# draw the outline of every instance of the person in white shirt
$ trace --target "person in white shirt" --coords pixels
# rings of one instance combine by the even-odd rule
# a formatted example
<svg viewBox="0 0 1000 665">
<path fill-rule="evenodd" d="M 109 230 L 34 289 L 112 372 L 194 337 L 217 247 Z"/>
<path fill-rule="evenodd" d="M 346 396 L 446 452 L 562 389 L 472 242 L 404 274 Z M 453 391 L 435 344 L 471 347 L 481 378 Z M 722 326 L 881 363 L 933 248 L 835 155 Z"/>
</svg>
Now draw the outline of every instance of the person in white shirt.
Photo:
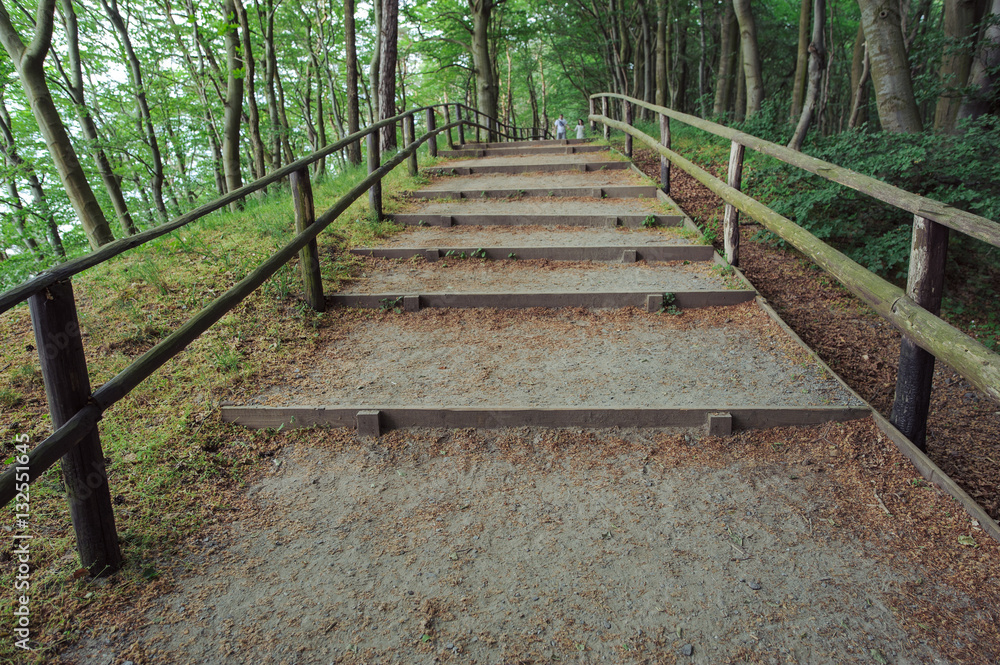
<svg viewBox="0 0 1000 665">
<path fill-rule="evenodd" d="M 567 126 L 567 122 L 562 114 L 560 114 L 559 118 L 555 121 L 556 137 L 558 139 L 566 139 Z"/>
<path fill-rule="evenodd" d="M 585 139 L 585 127 L 583 119 L 579 119 L 576 128 L 576 139 Z"/>
</svg>

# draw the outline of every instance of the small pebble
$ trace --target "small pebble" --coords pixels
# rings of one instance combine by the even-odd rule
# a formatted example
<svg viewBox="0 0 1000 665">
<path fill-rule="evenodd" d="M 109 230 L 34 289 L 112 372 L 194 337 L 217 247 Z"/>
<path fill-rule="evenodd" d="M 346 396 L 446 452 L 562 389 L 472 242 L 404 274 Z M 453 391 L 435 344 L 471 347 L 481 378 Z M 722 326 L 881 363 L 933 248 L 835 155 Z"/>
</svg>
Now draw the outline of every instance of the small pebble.
<svg viewBox="0 0 1000 665">
<path fill-rule="evenodd" d="M 446 643 L 445 647 L 449 650 L 453 650 L 454 648 L 454 644 L 449 642 L 450 643 Z"/>
<path fill-rule="evenodd" d="M 693 644 L 685 644 L 682 648 L 682 654 L 689 657 L 693 655 L 694 649 Z"/>
<path fill-rule="evenodd" d="M 612 625 L 610 621 L 606 621 L 605 624 L 604 623 L 606 629 L 610 629 L 612 626 Z"/>
</svg>

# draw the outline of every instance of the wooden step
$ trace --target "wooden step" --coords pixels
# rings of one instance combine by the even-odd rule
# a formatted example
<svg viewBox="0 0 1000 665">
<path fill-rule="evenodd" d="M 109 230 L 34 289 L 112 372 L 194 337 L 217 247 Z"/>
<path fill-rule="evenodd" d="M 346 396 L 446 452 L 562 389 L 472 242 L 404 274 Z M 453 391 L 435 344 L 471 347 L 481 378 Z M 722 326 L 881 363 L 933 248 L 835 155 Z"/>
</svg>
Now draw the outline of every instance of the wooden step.
<svg viewBox="0 0 1000 665">
<path fill-rule="evenodd" d="M 414 198 L 431 199 L 478 199 L 482 198 L 497 199 L 508 199 L 522 197 L 580 197 L 603 198 L 655 198 L 657 190 L 656 186 L 634 185 L 602 186 L 594 187 L 552 187 L 496 188 L 474 189 L 475 184 L 459 181 L 455 181 L 454 188 L 444 189 L 425 189 L 409 192 L 408 195 Z"/>
<path fill-rule="evenodd" d="M 588 261 L 608 262 L 665 261 L 682 261 L 705 262 L 714 260 L 714 248 L 706 245 L 663 245 L 622 246 L 574 246 L 560 247 L 556 246 L 464 247 L 393 247 L 389 248 L 369 247 L 351 249 L 352 254 L 391 259 L 408 259 L 420 256 L 429 262 L 452 256 L 473 256 L 474 253 L 488 260 L 502 260 L 514 257 L 521 260 Z"/>
<path fill-rule="evenodd" d="M 650 216 L 655 218 L 657 225 L 667 227 L 683 226 L 684 217 L 677 215 L 561 215 L 460 214 L 431 214 L 418 213 L 388 215 L 387 217 L 397 223 L 412 226 L 433 226 L 444 227 L 465 225 L 488 226 L 486 225 L 511 226 L 536 225 L 541 226 L 566 226 L 642 228 Z"/>
<path fill-rule="evenodd" d="M 606 151 L 609 149 L 605 146 L 583 145 L 571 146 L 533 146 L 511 147 L 480 149 L 470 148 L 450 150 L 439 150 L 439 156 L 443 158 L 497 157 L 513 155 L 546 154 L 575 154 Z"/>
<path fill-rule="evenodd" d="M 630 168 L 630 161 L 601 161 L 561 163 L 489 164 L 459 163 L 425 168 L 428 173 L 447 175 L 508 174 L 516 174 L 540 172 L 553 172 L 576 171 L 589 172 L 619 170 L 625 170 Z"/>
</svg>

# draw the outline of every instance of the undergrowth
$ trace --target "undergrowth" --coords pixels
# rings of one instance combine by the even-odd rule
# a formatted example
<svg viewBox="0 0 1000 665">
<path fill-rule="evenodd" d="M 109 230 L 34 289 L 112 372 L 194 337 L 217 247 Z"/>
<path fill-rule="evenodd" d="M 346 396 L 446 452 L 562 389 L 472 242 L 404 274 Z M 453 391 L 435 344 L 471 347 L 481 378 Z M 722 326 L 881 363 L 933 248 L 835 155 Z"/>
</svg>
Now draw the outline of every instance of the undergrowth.
<svg viewBox="0 0 1000 665">
<path fill-rule="evenodd" d="M 125 564 L 122 571 L 108 580 L 93 580 L 81 574 L 58 464 L 41 476 L 31 489 L 31 653 L 14 648 L 12 639 L 0 640 L 0 662 L 47 662 L 59 646 L 72 642 L 102 609 L 127 604 L 140 588 L 168 579 L 185 541 L 228 510 L 227 491 L 240 487 L 281 442 L 299 436 L 294 432 L 250 431 L 221 424 L 218 413 L 220 401 L 252 397 L 290 364 L 302 365 L 332 317 L 312 311 L 304 302 L 296 259 L 105 414 L 99 426 Z M 220 211 L 75 277 L 73 281 L 92 387 L 101 385 L 212 301 L 294 236 L 294 221 L 288 188 L 275 186 L 264 198 L 249 200 L 243 212 Z M 0 386 L 2 457 L 10 464 L 16 436 L 27 435 L 35 446 L 52 431 L 27 308 L 23 304 L 0 317 Z M 319 237 L 324 287 L 329 292 L 352 276 L 357 261 L 345 250 L 400 230 L 395 224 L 370 218 L 364 195 Z M 11 533 L 13 506 L 6 508 L 0 547 L 0 584 L 8 601 L 0 609 L 0 624 L 14 626 L 12 597 L 16 564 Z M 360 168 L 314 182 L 315 209 L 321 214 L 365 175 Z M 401 191 L 418 188 L 422 181 L 409 178 L 404 163 L 383 181 L 386 213 L 399 207 Z"/>
</svg>

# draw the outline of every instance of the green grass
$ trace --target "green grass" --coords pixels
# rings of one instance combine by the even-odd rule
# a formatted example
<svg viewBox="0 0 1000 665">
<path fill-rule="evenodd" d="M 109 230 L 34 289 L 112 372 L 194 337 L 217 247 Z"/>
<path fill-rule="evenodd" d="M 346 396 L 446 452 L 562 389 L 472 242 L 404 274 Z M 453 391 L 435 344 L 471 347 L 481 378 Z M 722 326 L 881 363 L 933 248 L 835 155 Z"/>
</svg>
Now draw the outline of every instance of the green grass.
<svg viewBox="0 0 1000 665">
<path fill-rule="evenodd" d="M 218 404 L 225 400 L 243 400 L 276 381 L 288 364 L 301 365 L 315 348 L 321 329 L 337 325 L 335 316 L 315 312 L 303 303 L 298 261 L 294 260 L 202 336 L 104 414 L 100 429 L 125 565 L 107 584 L 74 575 L 79 565 L 58 466 L 47 471 L 31 486 L 32 634 L 38 649 L 27 657 L 8 640 L 0 640 L 0 662 L 47 662 L 54 651 L 100 620 L 104 610 L 129 603 L 151 585 L 168 583 L 188 540 L 205 526 L 219 519 L 221 505 L 229 503 L 255 470 L 283 443 L 304 435 L 300 432 L 249 431 L 220 423 Z M 81 274 L 73 279 L 92 388 L 100 386 L 247 274 L 294 236 L 294 223 L 288 190 L 273 187 L 267 196 L 249 201 L 242 212 L 221 211 Z M 0 389 L 0 453 L 6 461 L 13 453 L 15 436 L 27 434 L 34 446 L 52 432 L 26 305 L 1 315 Z M 331 292 L 352 275 L 359 261 L 345 250 L 397 232 L 400 226 L 370 218 L 364 195 L 318 238 L 325 291 Z M 319 215 L 365 176 L 360 168 L 314 182 L 315 206 Z M 388 213 L 401 207 L 401 192 L 418 188 L 424 179 L 408 177 L 404 163 L 383 181 L 384 208 Z M 0 588 L 13 590 L 14 562 L 0 562 Z M 13 626 L 13 603 L 0 606 L 0 623 Z M 14 519 L 9 506 L 3 523 Z"/>
</svg>

